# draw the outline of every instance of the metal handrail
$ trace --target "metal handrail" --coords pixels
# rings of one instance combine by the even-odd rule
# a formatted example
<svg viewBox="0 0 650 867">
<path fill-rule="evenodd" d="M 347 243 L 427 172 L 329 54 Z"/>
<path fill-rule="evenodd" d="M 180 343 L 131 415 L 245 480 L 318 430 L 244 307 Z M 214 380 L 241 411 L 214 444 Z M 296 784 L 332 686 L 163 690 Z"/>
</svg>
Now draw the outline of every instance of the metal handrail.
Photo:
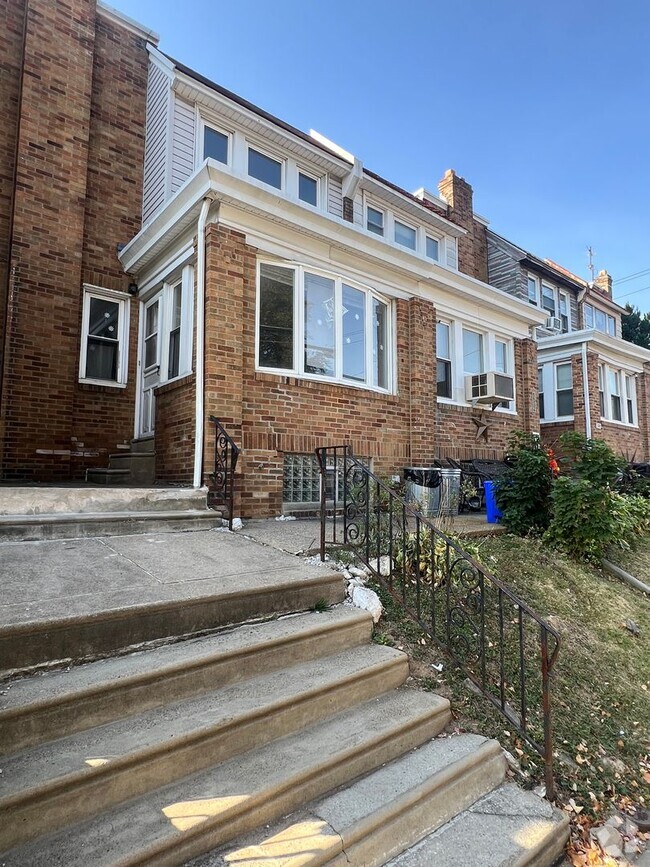
<svg viewBox="0 0 650 867">
<path fill-rule="evenodd" d="M 209 486 L 211 503 L 225 505 L 228 510 L 228 521 L 229 529 L 232 530 L 233 520 L 233 509 L 235 480 L 234 475 L 240 450 L 219 419 L 211 415 L 209 419 L 215 426 L 214 469 L 209 475 L 212 484 Z"/>
<path fill-rule="evenodd" d="M 377 581 L 437 645 L 441 647 L 485 696 L 544 760 L 547 798 L 554 798 L 550 679 L 559 651 L 560 639 L 557 631 L 459 544 L 428 520 L 352 455 L 351 447 L 347 445 L 316 448 L 321 475 L 321 516 L 320 551 L 323 561 L 328 545 L 348 547 L 372 573 Z M 540 662 L 530 655 L 534 646 Z M 541 741 L 534 733 L 537 728 L 542 735 Z"/>
</svg>

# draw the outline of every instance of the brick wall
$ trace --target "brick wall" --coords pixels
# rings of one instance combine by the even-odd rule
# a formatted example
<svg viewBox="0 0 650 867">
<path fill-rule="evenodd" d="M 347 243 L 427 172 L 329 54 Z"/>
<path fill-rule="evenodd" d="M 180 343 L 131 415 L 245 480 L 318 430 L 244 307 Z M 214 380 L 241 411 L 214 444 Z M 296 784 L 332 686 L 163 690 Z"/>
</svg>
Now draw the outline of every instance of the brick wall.
<svg viewBox="0 0 650 867">
<path fill-rule="evenodd" d="M 14 183 L 16 164 L 16 140 L 18 128 L 23 41 L 26 9 L 25 3 L 20 0 L 9 0 L 0 6 L 0 105 L 2 109 L 2 123 L 0 127 L 0 372 L 2 367 L 9 271 L 9 242 L 11 231 Z M 2 422 L 0 417 L 0 465 L 2 452 Z"/>
<path fill-rule="evenodd" d="M 436 408 L 435 345 L 435 308 L 424 299 L 397 300 L 395 306 L 398 393 L 390 395 L 350 387 L 255 371 L 256 250 L 246 245 L 243 234 L 212 223 L 206 232 L 206 415 L 217 415 L 243 450 L 238 467 L 239 500 L 235 509 L 245 517 L 276 515 L 281 512 L 284 453 L 311 454 L 317 446 L 349 443 L 357 456 L 372 457 L 374 470 L 382 475 L 398 472 L 408 464 L 429 464 L 440 450 L 437 438 L 445 436 L 452 422 L 459 427 L 447 451 L 457 453 L 464 448 L 484 457 L 502 455 L 508 433 L 525 422 L 536 427 L 536 392 L 531 400 L 526 397 L 537 378 L 532 341 L 517 341 L 516 357 L 521 414 L 500 419 L 487 445 L 476 443 L 471 409 Z M 204 455 L 205 473 L 212 467 L 214 440 L 209 424 Z"/>
<path fill-rule="evenodd" d="M 83 281 L 114 289 L 125 289 L 128 283 L 116 258 L 116 244 L 128 241 L 137 230 L 141 201 L 144 105 L 147 61 L 144 41 L 96 14 L 94 0 L 72 0 L 67 4 L 45 0 L 29 0 L 20 109 L 20 124 L 11 263 L 12 270 L 3 371 L 2 415 L 4 426 L 3 476 L 10 479 L 66 479 L 81 475 L 86 464 L 106 464 L 106 453 L 132 435 L 135 376 L 136 307 L 134 303 L 128 389 L 78 385 L 82 288 Z"/>
<path fill-rule="evenodd" d="M 171 484 L 191 485 L 193 481 L 195 436 L 195 376 L 193 374 L 158 387 L 155 392 L 155 405 L 156 417 L 155 421 L 156 481 Z M 211 464 L 206 463 L 206 472 L 210 472 Z"/>
</svg>

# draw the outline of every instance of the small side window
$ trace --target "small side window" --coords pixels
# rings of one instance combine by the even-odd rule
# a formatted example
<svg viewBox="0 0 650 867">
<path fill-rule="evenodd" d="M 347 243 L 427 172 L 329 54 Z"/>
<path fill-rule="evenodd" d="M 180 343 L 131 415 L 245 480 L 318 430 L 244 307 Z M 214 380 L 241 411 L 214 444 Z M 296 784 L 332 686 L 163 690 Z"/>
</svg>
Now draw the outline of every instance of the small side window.
<svg viewBox="0 0 650 867">
<path fill-rule="evenodd" d="M 111 385 L 125 385 L 127 380 L 128 362 L 128 326 L 129 300 L 117 293 L 86 286 L 84 290 L 80 369 L 80 380 Z"/>
<path fill-rule="evenodd" d="M 224 164 L 228 164 L 228 150 L 229 140 L 228 136 L 210 127 L 205 126 L 204 131 L 203 154 L 203 159 L 211 158 Z"/>
</svg>

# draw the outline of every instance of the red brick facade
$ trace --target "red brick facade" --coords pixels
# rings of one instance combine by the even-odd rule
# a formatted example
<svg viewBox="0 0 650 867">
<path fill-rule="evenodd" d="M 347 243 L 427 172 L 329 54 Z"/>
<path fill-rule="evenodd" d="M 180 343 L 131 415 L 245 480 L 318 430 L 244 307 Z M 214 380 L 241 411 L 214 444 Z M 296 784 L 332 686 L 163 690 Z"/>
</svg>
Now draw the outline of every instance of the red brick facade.
<svg viewBox="0 0 650 867">
<path fill-rule="evenodd" d="M 256 250 L 246 244 L 243 234 L 217 225 L 210 225 L 206 237 L 206 414 L 219 416 L 243 450 L 238 468 L 240 500 L 235 509 L 244 516 L 278 515 L 281 511 L 284 454 L 311 454 L 317 446 L 350 443 L 356 455 L 372 457 L 374 470 L 382 474 L 396 473 L 407 464 L 429 464 L 437 455 L 501 457 L 510 433 L 526 425 L 531 431 L 538 428 L 535 349 L 531 340 L 516 341 L 517 392 L 520 415 L 489 414 L 488 443 L 475 441 L 477 429 L 471 419 L 479 410 L 437 405 L 435 366 L 435 307 L 425 299 L 396 300 L 397 394 L 390 395 L 336 384 L 330 384 L 255 371 Z M 156 450 L 172 454 L 170 429 L 157 421 Z M 205 473 L 212 467 L 214 440 L 209 424 L 204 455 Z M 190 462 L 186 461 L 186 475 L 181 481 L 191 480 Z M 157 418 L 165 411 L 159 399 Z M 189 387 L 182 400 L 190 399 Z"/>
<path fill-rule="evenodd" d="M 85 466 L 106 463 L 106 454 L 133 435 L 137 330 L 137 304 L 131 304 L 129 372 L 127 389 L 78 384 L 83 283 L 125 291 L 129 282 L 116 257 L 117 245 L 128 241 L 138 231 L 141 206 L 147 54 L 143 38 L 96 12 L 94 0 L 72 0 L 68 5 L 40 0 L 10 0 L 5 6 L 11 25 L 2 38 L 11 37 L 11 51 L 6 54 L 12 72 L 3 85 L 9 92 L 8 126 L 1 135 L 9 136 L 15 104 L 18 121 L 17 141 L 10 151 L 2 138 L 2 198 L 0 212 L 2 243 L 10 245 L 10 274 L 0 288 L 0 296 L 8 299 L 2 379 L 0 466 L 4 478 L 54 480 L 82 477 Z M 11 209 L 7 207 L 6 179 L 15 170 L 16 186 Z M 20 19 L 26 7 L 26 25 L 23 54 Z"/>
<path fill-rule="evenodd" d="M 587 355 L 587 362 L 591 432 L 591 437 L 606 441 L 613 450 L 629 459 L 641 462 L 650 460 L 650 431 L 648 411 L 650 404 L 650 365 L 645 365 L 645 372 L 636 378 L 638 425 L 633 427 L 614 422 L 601 418 L 598 373 L 599 357 L 597 353 L 590 351 Z M 571 357 L 572 369 L 574 418 L 573 422 L 561 422 L 541 425 L 542 440 L 549 446 L 557 448 L 561 434 L 569 432 L 587 434 L 582 354 L 576 354 Z"/>
</svg>

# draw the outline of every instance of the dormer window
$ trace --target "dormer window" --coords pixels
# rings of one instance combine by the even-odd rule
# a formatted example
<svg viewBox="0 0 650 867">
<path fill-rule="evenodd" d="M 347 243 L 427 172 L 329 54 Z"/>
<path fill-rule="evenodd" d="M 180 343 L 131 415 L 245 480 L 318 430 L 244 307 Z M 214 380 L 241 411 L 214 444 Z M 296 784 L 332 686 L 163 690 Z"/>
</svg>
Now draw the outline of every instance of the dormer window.
<svg viewBox="0 0 650 867">
<path fill-rule="evenodd" d="M 394 225 L 394 241 L 398 244 L 412 250 L 416 250 L 417 242 L 417 234 L 414 228 L 405 224 L 395 220 Z"/>
<path fill-rule="evenodd" d="M 429 236 L 426 236 L 426 247 L 425 249 L 427 257 L 435 261 L 439 261 L 440 245 L 438 239 L 433 238 Z"/>
<path fill-rule="evenodd" d="M 367 209 L 366 222 L 366 226 L 369 231 L 375 234 L 383 237 L 384 233 L 384 212 L 370 206 L 368 206 Z"/>
<path fill-rule="evenodd" d="M 281 162 L 249 146 L 248 151 L 248 172 L 249 176 L 278 189 L 282 189 L 282 171 L 283 167 Z"/>
<path fill-rule="evenodd" d="M 204 126 L 203 149 L 203 159 L 210 158 L 225 164 L 228 164 L 228 157 L 229 139 L 228 135 L 208 126 Z"/>
<path fill-rule="evenodd" d="M 299 170 L 298 177 L 298 198 L 305 203 L 318 207 L 318 188 L 319 184 L 317 179 Z"/>
</svg>

